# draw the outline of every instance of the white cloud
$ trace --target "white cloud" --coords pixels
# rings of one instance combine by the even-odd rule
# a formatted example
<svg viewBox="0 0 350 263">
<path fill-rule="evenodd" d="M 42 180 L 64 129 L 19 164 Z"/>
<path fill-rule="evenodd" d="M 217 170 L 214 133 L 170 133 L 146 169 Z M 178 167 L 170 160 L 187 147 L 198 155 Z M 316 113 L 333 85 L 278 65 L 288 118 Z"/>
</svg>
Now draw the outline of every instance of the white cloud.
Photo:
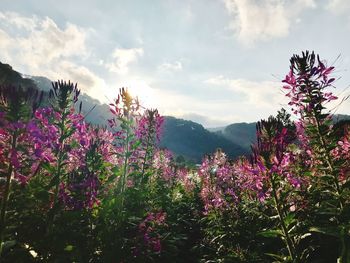
<svg viewBox="0 0 350 263">
<path fill-rule="evenodd" d="M 35 16 L 29 17 L 25 17 L 21 16 L 17 13 L 13 12 L 0 12 L 0 19 L 4 24 L 8 24 L 16 26 L 17 28 L 21 28 L 29 30 L 34 30 L 34 29 L 38 23 L 39 22 L 37 17 Z"/>
<path fill-rule="evenodd" d="M 253 106 L 262 109 L 275 109 L 277 110 L 287 103 L 286 99 L 280 88 L 281 84 L 280 82 L 266 81 L 257 82 L 244 79 L 229 79 L 221 75 L 209 79 L 204 82 L 214 86 L 225 88 L 235 93 L 240 96 L 244 95 L 240 103 L 246 104 L 248 106 Z"/>
<path fill-rule="evenodd" d="M 172 72 L 177 71 L 181 71 L 183 69 L 182 64 L 180 61 L 176 61 L 173 63 L 165 63 L 161 64 L 158 68 L 162 71 L 168 71 Z"/>
<path fill-rule="evenodd" d="M 116 60 L 112 63 L 107 63 L 106 65 L 109 71 L 114 72 L 120 74 L 124 74 L 128 73 L 130 64 L 137 61 L 138 58 L 143 55 L 144 52 L 142 48 L 136 48 L 126 49 L 116 48 L 111 56 Z"/>
<path fill-rule="evenodd" d="M 222 127 L 232 123 L 236 120 L 230 116 L 228 119 L 227 116 L 211 117 L 196 113 L 190 112 L 186 113 L 180 114 L 175 116 L 186 120 L 190 120 L 201 124 L 205 127 L 207 128 L 211 128 Z"/>
<path fill-rule="evenodd" d="M 257 41 L 261 40 L 264 41 L 274 38 L 286 37 L 289 34 L 291 23 L 298 19 L 299 14 L 306 8 L 314 8 L 316 5 L 313 0 L 293 0 L 289 1 L 279 0 L 224 0 L 225 5 L 227 10 L 231 16 L 230 28 L 234 31 L 239 41 L 246 45 L 251 46 Z"/>
<path fill-rule="evenodd" d="M 185 8 L 184 11 L 184 17 L 187 23 L 191 23 L 194 20 L 195 16 L 194 12 L 193 11 L 190 3 L 188 3 L 187 6 L 183 7 Z"/>
<path fill-rule="evenodd" d="M 0 29 L 0 47 L 2 56 L 4 56 L 6 53 L 6 57 L 8 57 L 8 50 L 11 44 L 11 37 L 4 31 Z"/>
<path fill-rule="evenodd" d="M 10 64 L 16 70 L 26 74 L 44 76 L 52 80 L 63 79 L 78 83 L 79 88 L 84 92 L 101 100 L 104 100 L 104 94 L 107 89 L 106 82 L 86 67 L 78 65 L 75 60 L 88 58 L 89 52 L 86 41 L 90 33 L 90 29 L 82 28 L 76 25 L 68 23 L 62 28 L 57 25 L 53 20 L 47 17 L 43 18 L 35 16 L 28 17 L 12 12 L 0 12 L 0 60 L 4 63 Z"/>
<path fill-rule="evenodd" d="M 16 13 L 4 13 L 0 12 L 0 41 L 2 49 L 1 59 L 13 64 L 24 64 L 35 74 L 42 73 L 41 69 L 53 64 L 55 61 L 78 56 L 83 57 L 88 55 L 87 49 L 85 44 L 89 31 L 69 23 L 63 29 L 59 28 L 54 21 L 47 17 L 41 19 L 37 16 L 27 17 L 22 16 Z"/>
<path fill-rule="evenodd" d="M 346 14 L 349 12 L 350 8 L 350 1 L 348 0 L 329 0 L 328 4 L 327 4 L 326 8 L 336 14 Z"/>
<path fill-rule="evenodd" d="M 218 91 L 222 94 L 222 98 L 213 100 L 212 98 L 203 99 L 183 93 L 180 93 L 175 90 L 166 90 L 160 89 L 156 91 L 157 99 L 153 105 L 158 108 L 162 115 L 168 115 L 195 121 L 206 127 L 217 127 L 226 125 L 237 122 L 248 121 L 255 121 L 260 119 L 258 118 L 265 118 L 276 112 L 275 109 L 270 109 L 266 112 L 265 108 L 259 105 L 252 105 L 233 100 L 231 94 L 222 90 Z M 258 110 L 259 114 L 255 114 Z M 281 107 L 277 107 L 278 110 Z"/>
<path fill-rule="evenodd" d="M 105 101 L 106 99 L 105 97 L 108 93 L 108 87 L 105 81 L 90 70 L 86 67 L 77 65 L 71 62 L 67 61 L 63 61 L 57 65 L 54 72 L 49 73 L 52 77 L 63 79 L 69 79 L 73 82 L 78 82 L 78 87 L 91 96 L 101 101 Z"/>
</svg>

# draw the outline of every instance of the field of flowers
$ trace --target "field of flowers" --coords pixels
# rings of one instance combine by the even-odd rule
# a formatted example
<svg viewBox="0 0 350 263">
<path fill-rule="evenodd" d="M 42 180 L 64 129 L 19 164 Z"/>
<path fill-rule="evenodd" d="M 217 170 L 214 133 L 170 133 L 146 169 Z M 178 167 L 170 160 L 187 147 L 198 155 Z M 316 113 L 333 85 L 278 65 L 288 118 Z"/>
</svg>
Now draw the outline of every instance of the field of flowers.
<svg viewBox="0 0 350 263">
<path fill-rule="evenodd" d="M 350 126 L 346 121 L 334 122 L 331 114 L 326 108 L 327 103 L 338 99 L 332 92 L 334 79 L 332 75 L 334 70 L 312 52 L 305 52 L 291 58 L 289 71 L 282 84 L 290 105 L 291 115 L 284 109 L 257 124 L 257 143 L 252 146 L 252 155 L 229 161 L 220 149 L 210 156 L 203 157 L 203 163 L 197 168 L 182 166 L 175 162 L 171 152 L 156 146 L 161 135 L 163 119 L 156 109 L 145 109 L 122 88 L 110 109 L 114 117 L 102 128 L 87 123 L 79 112 L 79 95 L 77 85 L 61 81 L 55 82 L 48 98 L 35 89 L 10 86 L 0 86 L 0 189 L 1 203 L 0 226 L 0 262 L 238 262 L 341 262 L 350 262 Z"/>
</svg>

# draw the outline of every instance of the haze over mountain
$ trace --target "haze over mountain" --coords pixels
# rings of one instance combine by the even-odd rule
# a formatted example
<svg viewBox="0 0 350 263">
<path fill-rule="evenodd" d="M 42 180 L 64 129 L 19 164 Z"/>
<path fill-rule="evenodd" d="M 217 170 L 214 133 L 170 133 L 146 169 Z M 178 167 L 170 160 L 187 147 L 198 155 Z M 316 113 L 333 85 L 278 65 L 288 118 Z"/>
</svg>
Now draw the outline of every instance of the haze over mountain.
<svg viewBox="0 0 350 263">
<path fill-rule="evenodd" d="M 235 144 L 238 145 L 247 151 L 251 150 L 250 149 L 251 144 L 255 143 L 256 139 L 256 122 L 249 123 L 243 122 L 241 123 L 234 123 L 229 125 L 225 127 L 210 129 L 209 130 L 224 138 L 225 138 Z"/>
<path fill-rule="evenodd" d="M 347 95 L 350 81 L 350 75 L 346 73 L 350 67 L 350 51 L 347 44 L 350 30 L 348 15 L 350 9 L 349 0 L 300 0 L 294 1 L 272 0 L 168 1 L 79 1 L 55 1 L 19 0 L 15 1 L 0 1 L 0 60 L 10 64 L 18 71 L 35 76 L 45 76 L 52 80 L 61 79 L 71 79 L 79 83 L 81 90 L 104 103 L 110 103 L 106 98 L 113 97 L 119 87 L 128 87 L 131 93 L 138 96 L 145 105 L 159 109 L 160 114 L 192 120 L 206 127 L 219 127 L 238 122 L 253 122 L 273 114 L 288 103 L 281 82 L 289 71 L 289 60 L 293 54 L 299 54 L 306 49 L 313 50 L 329 65 L 335 66 L 335 95 Z M 350 115 L 350 105 L 345 102 L 336 112 Z M 330 109 L 337 105 L 329 104 Z M 316 41 L 323 35 L 322 41 Z"/>
<path fill-rule="evenodd" d="M 180 155 L 194 162 L 200 162 L 204 155 L 213 153 L 217 148 L 221 148 L 230 158 L 235 158 L 249 153 L 251 144 L 256 143 L 256 122 L 248 123 L 243 122 L 239 123 L 235 123 L 222 127 L 205 129 L 202 125 L 192 121 L 169 116 L 165 116 L 162 138 L 160 142 L 160 147 L 166 148 L 172 151 L 176 156 Z M 40 76 L 31 76 L 22 74 L 13 70 L 11 66 L 0 62 L 0 84 L 4 84 L 21 85 L 25 87 L 34 86 L 44 91 L 46 97 L 52 86 L 51 82 L 48 78 Z M 112 115 L 107 104 L 102 104 L 97 100 L 83 93 L 78 97 L 82 104 L 82 113 L 86 118 L 87 121 L 93 124 L 105 126 L 108 120 Z M 341 114 L 334 115 L 334 121 L 349 120 L 350 116 Z"/>
<path fill-rule="evenodd" d="M 181 155 L 194 162 L 200 162 L 204 155 L 213 153 L 217 148 L 221 148 L 231 159 L 248 153 L 248 148 L 236 143 L 240 139 L 235 139 L 235 134 L 228 132 L 231 130 L 230 126 L 226 127 L 223 133 L 214 133 L 209 131 L 199 124 L 191 121 L 180 119 L 174 117 L 166 116 L 162 136 L 160 143 L 160 147 L 166 148 L 170 150 L 176 155 Z M 17 85 L 21 85 L 25 87 L 32 86 L 44 91 L 46 98 L 52 86 L 51 82 L 48 78 L 40 76 L 34 76 L 24 75 L 13 70 L 11 66 L 0 62 L 0 84 Z M 82 113 L 90 123 L 98 125 L 107 125 L 107 119 L 112 117 L 107 104 L 102 104 L 97 100 L 83 93 L 79 96 L 79 100 L 82 101 Z M 242 133 L 246 132 L 242 130 Z"/>
<path fill-rule="evenodd" d="M 192 121 L 177 118 L 169 116 L 165 116 L 163 132 L 159 146 L 171 150 L 177 156 L 182 156 L 194 162 L 200 162 L 204 155 L 213 153 L 217 148 L 221 148 L 230 158 L 236 158 L 239 156 L 249 154 L 251 144 L 255 143 L 256 139 L 256 122 L 248 123 L 235 123 L 222 127 L 205 129 L 202 125 Z M 39 76 L 31 76 L 22 74 L 13 70 L 11 66 L 0 62 L 0 84 L 5 84 L 20 85 L 25 87 L 34 86 L 44 91 L 46 98 L 52 86 L 52 81 L 45 77 Z M 83 93 L 78 97 L 82 104 L 82 113 L 86 118 L 87 121 L 93 124 L 105 126 L 108 119 L 112 117 L 107 104 L 102 104 L 97 100 Z M 334 116 L 334 121 L 349 120 L 350 116 L 338 114 Z"/>
<path fill-rule="evenodd" d="M 220 135 L 209 131 L 199 124 L 194 122 L 173 117 L 167 116 L 164 123 L 163 134 L 160 145 L 162 147 L 166 147 L 174 152 L 185 156 L 197 162 L 199 162 L 205 154 L 212 154 L 217 148 L 221 148 L 226 154 L 232 158 L 247 154 L 249 151 L 243 147 Z"/>
</svg>

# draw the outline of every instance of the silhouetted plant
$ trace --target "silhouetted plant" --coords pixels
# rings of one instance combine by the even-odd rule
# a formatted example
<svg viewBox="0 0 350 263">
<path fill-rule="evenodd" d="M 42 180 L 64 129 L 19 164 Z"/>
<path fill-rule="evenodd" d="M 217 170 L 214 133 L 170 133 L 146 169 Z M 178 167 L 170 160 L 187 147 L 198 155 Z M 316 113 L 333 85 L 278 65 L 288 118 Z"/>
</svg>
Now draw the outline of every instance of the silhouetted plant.
<svg viewBox="0 0 350 263">
<path fill-rule="evenodd" d="M 30 140 L 27 135 L 26 131 L 28 123 L 34 112 L 41 102 L 42 94 L 37 90 L 33 88 L 28 88 L 24 89 L 18 86 L 0 86 L 0 133 L 1 143 L 0 141 L 1 162 L 0 166 L 1 176 L 5 179 L 5 183 L 1 198 L 0 225 L 0 260 L 4 244 L 4 234 L 6 226 L 6 212 L 11 189 L 11 185 L 12 179 L 24 184 L 25 184 L 30 177 L 29 175 L 26 176 L 20 173 L 25 163 L 24 159 L 26 159 L 26 148 L 21 149 L 24 144 L 30 144 Z M 29 162 L 33 162 L 35 160 L 29 160 Z"/>
</svg>

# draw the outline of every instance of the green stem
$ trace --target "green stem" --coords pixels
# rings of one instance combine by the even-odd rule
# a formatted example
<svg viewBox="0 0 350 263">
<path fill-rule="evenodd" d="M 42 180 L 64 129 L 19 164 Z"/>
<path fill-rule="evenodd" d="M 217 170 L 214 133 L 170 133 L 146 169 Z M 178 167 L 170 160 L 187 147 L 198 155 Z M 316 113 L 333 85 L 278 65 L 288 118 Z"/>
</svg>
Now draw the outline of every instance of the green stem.
<svg viewBox="0 0 350 263">
<path fill-rule="evenodd" d="M 128 168 L 129 154 L 130 149 L 129 146 L 130 134 L 130 130 L 129 132 L 130 127 L 128 126 L 126 129 L 126 138 L 124 150 L 124 154 L 125 154 L 124 158 L 123 173 L 121 179 L 121 196 L 122 200 L 121 201 L 121 205 L 123 208 L 124 204 L 124 193 L 125 189 L 126 179 L 128 172 Z M 129 119 L 128 120 L 129 122 Z"/>
<path fill-rule="evenodd" d="M 279 220 L 282 228 L 283 234 L 285 238 L 286 243 L 289 254 L 293 262 L 297 262 L 297 258 L 296 254 L 294 241 L 292 239 L 289 235 L 287 227 L 285 224 L 285 220 L 281 206 L 277 194 L 275 182 L 273 176 L 273 174 L 271 174 L 270 177 L 272 185 L 272 191 L 275 204 L 275 207 L 277 211 Z"/>
<path fill-rule="evenodd" d="M 323 135 L 321 131 L 321 126 L 320 121 L 318 117 L 318 114 L 315 109 L 313 109 L 311 117 L 313 118 L 316 124 L 317 134 L 319 141 L 320 146 L 321 144 L 322 150 L 322 154 L 325 159 L 326 164 L 328 167 L 329 172 L 332 176 L 333 177 L 333 181 L 338 198 L 340 210 L 340 215 L 343 211 L 344 205 L 344 201 L 342 195 L 342 190 L 339 184 L 338 177 L 338 173 L 334 166 L 334 164 L 329 152 L 330 152 L 328 149 L 326 140 Z M 340 260 L 341 263 L 350 262 L 349 256 L 348 255 L 349 251 L 349 247 L 344 240 L 344 235 L 341 240 L 342 248 L 342 254 L 339 260 Z M 309 92 L 309 97 L 312 98 L 312 96 Z"/>
<path fill-rule="evenodd" d="M 328 168 L 334 179 L 334 183 L 336 190 L 337 194 L 339 197 L 339 204 L 342 211 L 344 205 L 343 202 L 341 194 L 341 190 L 337 177 L 335 173 L 335 170 L 333 166 L 331 158 L 328 151 L 327 150 L 326 142 L 321 132 L 319 121 L 314 112 L 314 118 L 316 122 L 317 134 L 319 138 L 324 154 Z"/>
<path fill-rule="evenodd" d="M 59 189 L 60 179 L 60 175 L 61 173 L 64 154 L 64 148 L 65 127 L 66 111 L 64 110 L 63 109 L 62 116 L 59 126 L 60 128 L 60 136 L 59 140 L 60 146 L 57 153 L 56 152 L 57 158 L 57 163 L 54 176 L 55 184 L 54 193 L 53 198 L 54 198 L 53 202 L 52 209 L 48 215 L 48 218 L 46 235 L 48 235 L 51 233 L 53 225 L 55 214 L 55 208 L 57 207 L 58 201 Z"/>
<path fill-rule="evenodd" d="M 349 254 L 350 248 L 350 239 L 348 235 L 345 227 L 342 227 L 341 232 L 341 245 L 342 249 L 341 251 L 341 255 L 339 259 L 339 263 L 349 263 L 350 261 L 350 252 Z"/>
<path fill-rule="evenodd" d="M 152 150 L 150 146 L 151 146 L 151 140 L 153 136 L 153 126 L 149 126 L 151 127 L 148 130 L 148 134 L 146 142 L 146 146 L 145 153 L 143 160 L 142 166 L 141 179 L 142 183 L 144 181 L 144 177 L 145 169 L 148 155 L 149 156 L 151 156 L 151 154 L 152 153 L 148 152 Z"/>
<path fill-rule="evenodd" d="M 341 194 L 341 189 L 338 180 L 337 175 L 335 171 L 331 157 L 329 153 L 326 141 L 321 131 L 321 125 L 318 116 L 319 115 L 316 110 L 314 106 L 311 114 L 311 118 L 316 122 L 317 135 L 322 148 L 322 154 L 323 154 L 330 173 L 333 177 L 334 184 L 336 191 L 336 192 L 339 197 L 339 205 L 341 210 L 342 210 L 344 206 Z M 313 96 L 309 90 L 308 95 L 309 99 L 312 100 Z"/>
<path fill-rule="evenodd" d="M 66 134 L 65 132 L 66 118 L 67 114 L 65 108 L 62 113 L 62 117 L 60 125 L 60 136 L 59 140 L 60 144 L 60 148 L 58 154 L 58 159 L 56 171 L 56 176 L 55 174 L 56 180 L 54 195 L 54 205 L 57 203 L 58 199 L 58 194 L 60 181 L 60 177 L 63 164 L 64 150 L 64 146 Z"/>
<path fill-rule="evenodd" d="M 60 181 L 60 175 L 62 167 L 63 155 L 64 154 L 60 151 L 58 158 L 57 166 L 56 171 L 55 178 L 56 182 L 54 190 L 54 196 L 53 207 L 55 207 L 58 202 L 59 187 Z"/>
<path fill-rule="evenodd" d="M 1 261 L 1 257 L 3 248 L 3 244 L 4 232 L 6 228 L 6 212 L 10 193 L 11 181 L 12 175 L 14 170 L 12 165 L 10 161 L 9 164 L 8 170 L 6 176 L 6 181 L 4 195 L 2 199 L 1 205 L 0 220 L 0 263 Z M 9 154 L 11 154 L 11 151 L 15 149 L 16 147 L 17 141 L 17 137 L 16 130 L 12 136 L 11 149 Z"/>
</svg>

